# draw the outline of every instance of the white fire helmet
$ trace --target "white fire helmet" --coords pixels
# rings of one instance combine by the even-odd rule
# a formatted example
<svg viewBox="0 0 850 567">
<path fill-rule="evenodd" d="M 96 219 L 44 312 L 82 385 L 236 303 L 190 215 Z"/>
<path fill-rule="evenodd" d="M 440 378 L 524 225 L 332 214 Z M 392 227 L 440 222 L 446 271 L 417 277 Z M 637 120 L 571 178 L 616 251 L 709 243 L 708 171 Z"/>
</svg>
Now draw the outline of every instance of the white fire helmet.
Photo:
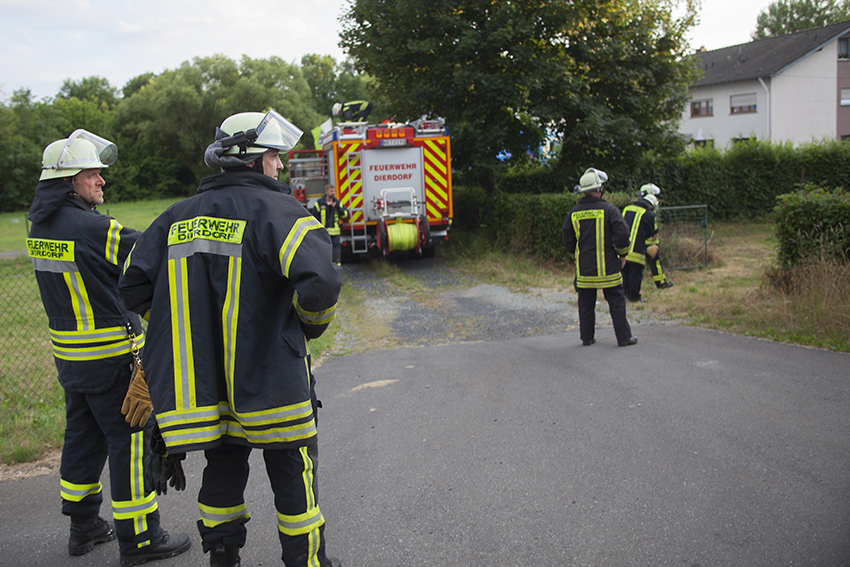
<svg viewBox="0 0 850 567">
<path fill-rule="evenodd" d="M 86 169 L 94 169 L 105 168 L 117 161 L 117 148 L 115 144 L 83 129 L 77 129 L 68 138 L 55 141 L 47 146 L 43 153 L 43 162 L 40 180 L 45 180 L 64 177 L 72 177 Z"/>
<path fill-rule="evenodd" d="M 608 176 L 605 172 L 589 167 L 581 177 L 579 183 L 574 190 L 577 193 L 584 193 L 592 191 L 600 190 L 603 184 L 608 181 Z"/>
<path fill-rule="evenodd" d="M 652 183 L 648 183 L 640 187 L 638 195 L 642 197 L 648 195 L 658 195 L 661 191 L 659 187 Z"/>
</svg>

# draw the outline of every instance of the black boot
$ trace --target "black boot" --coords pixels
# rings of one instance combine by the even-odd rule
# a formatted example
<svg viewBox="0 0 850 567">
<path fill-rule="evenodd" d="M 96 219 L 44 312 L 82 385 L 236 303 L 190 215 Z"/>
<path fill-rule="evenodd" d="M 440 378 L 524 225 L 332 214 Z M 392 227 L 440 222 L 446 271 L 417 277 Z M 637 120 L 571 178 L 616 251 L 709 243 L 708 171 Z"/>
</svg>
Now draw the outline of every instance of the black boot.
<svg viewBox="0 0 850 567">
<path fill-rule="evenodd" d="M 181 533 L 171 539 L 167 532 L 163 532 L 163 537 L 156 543 L 140 549 L 139 552 L 132 555 L 121 555 L 120 564 L 125 567 L 139 565 L 148 561 L 173 557 L 187 551 L 191 546 L 191 542 L 187 534 Z"/>
<path fill-rule="evenodd" d="M 116 538 L 112 525 L 108 522 L 99 517 L 89 518 L 85 518 L 77 516 L 71 516 L 71 522 L 70 535 L 68 545 L 69 554 L 73 556 L 81 556 L 91 551 L 96 544 L 107 542 Z"/>
<path fill-rule="evenodd" d="M 240 567 L 241 563 L 238 547 L 228 547 L 223 544 L 219 544 L 210 551 L 210 567 Z"/>
</svg>

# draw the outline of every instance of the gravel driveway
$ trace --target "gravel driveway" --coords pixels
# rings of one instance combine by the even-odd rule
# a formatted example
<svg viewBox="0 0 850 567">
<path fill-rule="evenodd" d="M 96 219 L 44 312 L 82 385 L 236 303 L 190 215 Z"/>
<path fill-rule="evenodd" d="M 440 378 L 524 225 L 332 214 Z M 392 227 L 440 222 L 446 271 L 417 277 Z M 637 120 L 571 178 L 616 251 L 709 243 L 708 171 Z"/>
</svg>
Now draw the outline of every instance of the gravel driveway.
<svg viewBox="0 0 850 567">
<path fill-rule="evenodd" d="M 578 342 L 578 319 L 575 294 L 570 281 L 557 289 L 530 288 L 519 293 L 502 286 L 483 282 L 459 269 L 446 266 L 440 258 L 429 259 L 393 259 L 392 264 L 402 273 L 405 285 L 394 284 L 391 278 L 378 276 L 369 262 L 344 264 L 344 285 L 349 286 L 362 301 L 361 317 L 356 319 L 347 314 L 344 294 L 338 314 L 342 329 L 329 355 L 410 346 L 422 346 L 477 341 L 489 341 L 573 332 Z M 646 311 L 629 310 L 630 323 L 674 324 L 678 321 L 662 319 Z M 600 294 L 601 303 L 597 304 L 597 328 L 611 328 L 607 305 Z"/>
</svg>

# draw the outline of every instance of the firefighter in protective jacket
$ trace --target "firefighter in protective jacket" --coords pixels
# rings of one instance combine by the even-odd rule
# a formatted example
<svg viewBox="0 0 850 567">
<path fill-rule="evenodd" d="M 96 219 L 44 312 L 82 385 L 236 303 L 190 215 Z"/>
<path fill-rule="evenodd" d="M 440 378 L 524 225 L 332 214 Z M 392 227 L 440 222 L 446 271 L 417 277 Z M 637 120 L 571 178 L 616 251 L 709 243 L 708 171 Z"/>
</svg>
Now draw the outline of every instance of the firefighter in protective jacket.
<svg viewBox="0 0 850 567">
<path fill-rule="evenodd" d="M 632 335 L 626 316 L 625 296 L 623 291 L 621 270 L 630 246 L 628 227 L 617 207 L 602 199 L 603 185 L 609 178 L 606 173 L 590 167 L 581 177 L 575 191 L 584 195 L 566 218 L 562 230 L 562 240 L 568 254 L 575 258 L 576 266 L 575 286 L 578 296 L 581 343 L 587 347 L 595 342 L 595 310 L 597 289 L 602 289 L 610 311 L 617 341 L 619 346 L 635 345 L 637 338 Z"/>
<path fill-rule="evenodd" d="M 32 223 L 27 245 L 48 319 L 58 377 L 65 391 L 66 425 L 60 472 L 60 487 L 63 514 L 72 517 L 68 548 L 71 555 L 84 555 L 96 544 L 118 538 L 121 565 L 135 565 L 149 560 L 170 557 L 188 550 L 191 542 L 185 533 L 172 538 L 162 530 L 154 490 L 145 484 L 144 448 L 154 426 L 146 417 L 133 427 L 122 414 L 122 404 L 130 383 L 134 357 L 132 351 L 145 343 L 138 316 L 125 309 L 118 291 L 120 268 L 140 234 L 95 210 L 103 201 L 101 169 L 113 164 L 117 157 L 117 148 L 112 143 L 84 130 L 76 130 L 70 137 L 48 144 L 43 155 L 43 170 L 28 217 Z M 108 456 L 114 527 L 98 516 L 103 497 L 100 477 Z"/>
<path fill-rule="evenodd" d="M 641 286 L 644 267 L 648 258 L 652 259 L 648 253 L 648 248 L 655 239 L 658 232 L 653 203 L 648 199 L 654 199 L 654 196 L 648 195 L 640 198 L 626 207 L 623 212 L 624 218 L 630 229 L 630 248 L 626 258 L 626 263 L 623 270 L 623 283 L 627 300 L 634 302 L 644 301 L 641 295 Z"/>
<path fill-rule="evenodd" d="M 335 187 L 328 183 L 325 187 L 325 196 L 317 199 L 311 211 L 313 215 L 326 229 L 331 238 L 333 249 L 333 261 L 339 265 L 341 259 L 340 236 L 341 229 L 339 221 L 349 217 L 349 211 L 335 198 Z"/>
<path fill-rule="evenodd" d="M 649 265 L 653 280 L 657 288 L 662 289 L 674 286 L 673 282 L 669 280 L 663 270 L 661 254 L 659 248 L 660 240 L 658 234 L 660 230 L 659 225 L 659 217 L 658 212 L 660 188 L 654 184 L 649 183 L 642 186 L 638 193 L 638 197 L 642 197 L 652 205 L 652 209 L 655 214 L 654 236 L 646 241 L 647 248 L 646 255 L 646 261 Z"/>
<path fill-rule="evenodd" d="M 146 356 L 148 380 L 159 429 L 169 452 L 205 451 L 207 461 L 199 497 L 200 519 L 198 523 L 204 551 L 211 553 L 211 565 L 233 565 L 239 562 L 239 549 L 245 545 L 249 513 L 243 495 L 248 479 L 248 458 L 252 448 L 262 448 L 275 499 L 284 562 L 289 567 L 333 564 L 325 557 L 324 520 L 316 499 L 315 480 L 317 436 L 311 390 L 307 340 L 320 336 L 333 319 L 341 283 L 341 269 L 331 261 L 331 242 L 327 232 L 290 193 L 290 188 L 276 179 L 282 166 L 278 153 L 294 147 L 302 132 L 272 109 L 266 114 L 251 112 L 232 115 L 216 131 L 216 141 L 207 148 L 204 162 L 223 171 L 202 180 L 196 195 L 169 207 L 143 234 L 132 251 L 119 286 L 127 307 L 138 313 L 150 312 Z"/>
</svg>

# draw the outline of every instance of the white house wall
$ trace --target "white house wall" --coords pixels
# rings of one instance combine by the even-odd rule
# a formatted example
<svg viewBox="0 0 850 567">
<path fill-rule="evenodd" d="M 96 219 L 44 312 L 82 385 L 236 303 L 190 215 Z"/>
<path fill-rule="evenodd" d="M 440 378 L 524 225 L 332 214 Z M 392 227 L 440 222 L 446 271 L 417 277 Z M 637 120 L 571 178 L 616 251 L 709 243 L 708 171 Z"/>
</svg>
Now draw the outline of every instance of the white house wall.
<svg viewBox="0 0 850 567">
<path fill-rule="evenodd" d="M 766 94 L 764 89 L 757 80 L 734 82 L 690 88 L 693 101 L 713 99 L 713 116 L 691 117 L 690 102 L 682 114 L 680 132 L 694 140 L 713 140 L 715 147 L 725 148 L 731 140 L 735 139 L 756 137 L 764 140 L 767 135 Z M 757 111 L 752 113 L 731 114 L 731 96 L 741 95 L 755 93 Z"/>
<path fill-rule="evenodd" d="M 837 112 L 836 90 L 837 72 L 837 41 L 833 41 L 820 50 L 804 58 L 773 78 L 771 100 L 771 138 L 776 141 L 791 141 L 797 144 L 828 138 L 834 139 L 836 134 Z"/>
</svg>

